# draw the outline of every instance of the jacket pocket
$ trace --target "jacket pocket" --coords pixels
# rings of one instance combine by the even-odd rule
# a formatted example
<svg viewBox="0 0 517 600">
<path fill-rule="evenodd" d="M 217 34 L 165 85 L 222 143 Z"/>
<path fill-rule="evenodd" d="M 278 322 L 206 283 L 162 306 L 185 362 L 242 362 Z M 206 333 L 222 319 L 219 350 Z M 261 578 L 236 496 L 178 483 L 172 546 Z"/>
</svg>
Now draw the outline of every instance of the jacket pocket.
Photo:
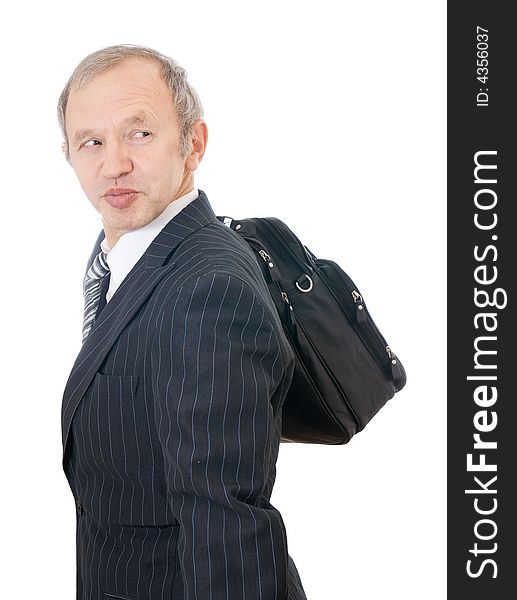
<svg viewBox="0 0 517 600">
<path fill-rule="evenodd" d="M 108 375 L 100 373 L 96 373 L 94 380 L 94 393 L 102 397 L 120 397 L 134 399 L 138 387 L 139 375 Z"/>
<path fill-rule="evenodd" d="M 103 598 L 104 596 L 104 600 L 132 600 L 132 599 L 125 596 L 118 595 L 105 592 Z"/>
</svg>

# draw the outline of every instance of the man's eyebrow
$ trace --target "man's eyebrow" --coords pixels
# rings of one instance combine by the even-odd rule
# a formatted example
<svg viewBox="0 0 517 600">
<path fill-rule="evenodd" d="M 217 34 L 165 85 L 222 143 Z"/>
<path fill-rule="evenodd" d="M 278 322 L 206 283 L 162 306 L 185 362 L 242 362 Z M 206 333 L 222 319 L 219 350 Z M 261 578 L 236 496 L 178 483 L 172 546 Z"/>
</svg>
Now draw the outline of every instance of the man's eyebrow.
<svg viewBox="0 0 517 600">
<path fill-rule="evenodd" d="M 128 117 L 122 120 L 119 125 L 121 127 L 125 127 L 133 125 L 144 125 L 148 124 L 149 120 L 144 113 L 139 113 Z M 80 129 L 74 134 L 73 139 L 76 144 L 86 137 L 93 136 L 97 134 L 97 130 L 93 129 Z"/>
</svg>

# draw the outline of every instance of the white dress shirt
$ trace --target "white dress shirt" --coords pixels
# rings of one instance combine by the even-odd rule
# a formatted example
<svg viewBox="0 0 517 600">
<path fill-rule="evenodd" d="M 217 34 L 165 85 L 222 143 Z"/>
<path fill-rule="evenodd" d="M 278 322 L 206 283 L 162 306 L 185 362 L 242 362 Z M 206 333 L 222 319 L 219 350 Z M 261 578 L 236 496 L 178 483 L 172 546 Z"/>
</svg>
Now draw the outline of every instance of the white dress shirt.
<svg viewBox="0 0 517 600">
<path fill-rule="evenodd" d="M 122 235 L 111 249 L 105 237 L 101 243 L 101 248 L 107 255 L 106 259 L 110 270 L 110 282 L 106 297 L 107 303 L 111 299 L 116 290 L 144 253 L 151 243 L 168 222 L 186 206 L 199 195 L 198 189 L 194 189 L 171 202 L 158 217 L 143 227 L 130 231 Z"/>
</svg>

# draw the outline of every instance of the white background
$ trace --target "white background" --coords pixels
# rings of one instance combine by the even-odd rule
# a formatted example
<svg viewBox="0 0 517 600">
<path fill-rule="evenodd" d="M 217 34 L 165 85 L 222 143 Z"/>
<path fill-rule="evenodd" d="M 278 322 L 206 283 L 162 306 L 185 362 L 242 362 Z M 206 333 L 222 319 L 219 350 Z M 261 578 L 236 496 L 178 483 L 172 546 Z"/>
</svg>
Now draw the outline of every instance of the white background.
<svg viewBox="0 0 517 600">
<path fill-rule="evenodd" d="M 2 418 L 0 423 L 2 547 L 1 598 L 75 599 L 75 516 L 73 498 L 61 468 L 60 405 L 63 388 L 80 345 L 83 270 L 101 225 L 60 151 L 61 138 L 55 115 L 58 96 L 77 62 L 95 49 L 118 43 L 146 44 L 174 57 L 185 67 L 203 102 L 209 133 L 207 151 L 194 183 L 206 192 L 216 214 L 236 217 L 277 216 L 286 222 L 317 256 L 334 259 L 352 276 L 363 294 L 377 324 L 406 367 L 409 384 L 347 446 L 333 447 L 282 444 L 272 502 L 281 510 L 288 533 L 289 551 L 298 566 L 309 600 L 360 599 L 434 600 L 445 598 L 445 307 L 446 301 L 445 242 L 445 2 L 383 1 L 173 2 L 90 1 L 80 3 L 18 2 L 3 10 L 1 43 L 2 197 Z"/>
</svg>

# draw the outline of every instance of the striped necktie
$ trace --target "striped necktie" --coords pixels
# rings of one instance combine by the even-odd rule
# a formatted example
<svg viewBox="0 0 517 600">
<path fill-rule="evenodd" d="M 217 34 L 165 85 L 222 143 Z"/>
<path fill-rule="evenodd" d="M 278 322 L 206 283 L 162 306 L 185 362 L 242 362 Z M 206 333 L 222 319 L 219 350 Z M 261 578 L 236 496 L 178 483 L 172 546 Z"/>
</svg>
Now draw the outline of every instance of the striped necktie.
<svg viewBox="0 0 517 600">
<path fill-rule="evenodd" d="M 88 335 L 93 325 L 98 307 L 101 294 L 101 287 L 103 279 L 109 272 L 109 267 L 106 258 L 106 254 L 102 250 L 95 258 L 85 276 L 83 284 L 83 288 L 85 300 L 83 328 L 83 337 L 82 341 L 84 342 Z"/>
</svg>

